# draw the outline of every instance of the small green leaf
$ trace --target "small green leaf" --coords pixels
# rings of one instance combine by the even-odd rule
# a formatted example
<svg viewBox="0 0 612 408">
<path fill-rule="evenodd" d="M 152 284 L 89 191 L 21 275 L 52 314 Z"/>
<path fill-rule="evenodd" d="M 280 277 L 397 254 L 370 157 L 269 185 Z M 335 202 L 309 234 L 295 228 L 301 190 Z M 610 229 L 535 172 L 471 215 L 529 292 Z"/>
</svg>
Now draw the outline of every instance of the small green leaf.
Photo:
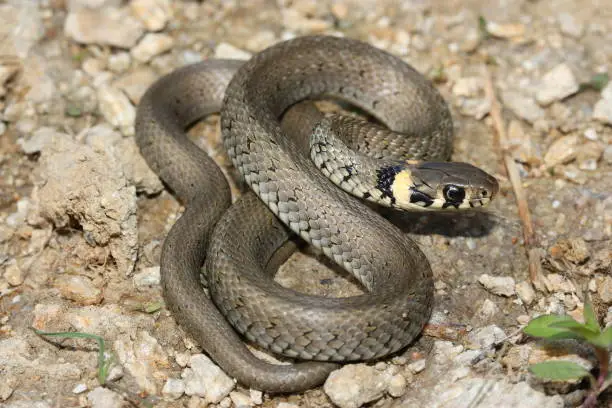
<svg viewBox="0 0 612 408">
<path fill-rule="evenodd" d="M 148 313 L 152 313 L 156 312 L 161 309 L 164 305 L 164 303 L 162 302 L 152 302 L 144 305 L 144 312 Z"/>
<path fill-rule="evenodd" d="M 610 326 L 597 336 L 596 337 L 595 339 L 589 340 L 589 342 L 596 346 L 606 349 L 609 349 L 612 345 L 612 326 Z"/>
<path fill-rule="evenodd" d="M 478 25 L 480 34 L 483 39 L 486 39 L 490 37 L 490 34 L 487 27 L 487 22 L 484 16 L 479 16 L 478 19 Z"/>
<path fill-rule="evenodd" d="M 585 299 L 584 308 L 583 314 L 585 323 L 585 327 L 590 330 L 597 333 L 602 332 L 598 322 L 591 303 L 589 299 Z"/>
<path fill-rule="evenodd" d="M 604 89 L 608 83 L 609 79 L 609 77 L 607 73 L 598 73 L 593 76 L 590 81 L 590 85 L 596 90 L 600 91 Z"/>
<path fill-rule="evenodd" d="M 527 334 L 534 337 L 538 337 L 550 339 L 575 338 L 581 337 L 567 328 L 553 326 L 553 325 L 565 322 L 572 324 L 574 323 L 580 325 L 574 319 L 567 315 L 543 315 L 531 320 L 527 326 L 522 330 Z"/>
<path fill-rule="evenodd" d="M 600 73 L 593 75 L 589 81 L 580 84 L 580 90 L 592 89 L 597 91 L 601 91 L 605 88 L 609 81 L 609 75 L 606 73 Z"/>
<path fill-rule="evenodd" d="M 83 113 L 80 107 L 76 105 L 72 104 L 71 104 L 66 107 L 66 108 L 65 112 L 67 116 L 74 117 L 78 117 L 82 116 Z"/>
<path fill-rule="evenodd" d="M 590 376 L 590 372 L 580 365 L 574 362 L 557 360 L 558 361 L 550 361 L 534 364 L 529 367 L 529 370 L 538 377 L 546 379 L 562 381 L 567 380 L 576 380 Z"/>
<path fill-rule="evenodd" d="M 553 328 L 557 328 L 566 329 L 574 334 L 580 338 L 592 343 L 600 334 L 598 331 L 594 332 L 589 329 L 585 325 L 574 321 L 575 322 L 562 322 L 554 323 L 550 325 Z"/>
</svg>

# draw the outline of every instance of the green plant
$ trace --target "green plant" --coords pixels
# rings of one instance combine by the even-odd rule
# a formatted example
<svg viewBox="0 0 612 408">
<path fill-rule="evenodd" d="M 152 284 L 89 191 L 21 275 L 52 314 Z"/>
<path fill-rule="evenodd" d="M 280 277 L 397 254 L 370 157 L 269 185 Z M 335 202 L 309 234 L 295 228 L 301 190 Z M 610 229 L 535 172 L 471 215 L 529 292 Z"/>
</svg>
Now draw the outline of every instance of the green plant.
<svg viewBox="0 0 612 408">
<path fill-rule="evenodd" d="M 588 378 L 590 385 L 589 394 L 583 403 L 582 407 L 587 408 L 595 406 L 597 397 L 612 384 L 612 376 L 609 365 L 610 357 L 610 350 L 612 346 L 612 326 L 602 329 L 597 320 L 591 304 L 587 299 L 584 306 L 584 323 L 579 322 L 567 315 L 544 315 L 531 320 L 523 330 L 528 335 L 549 340 L 574 339 L 586 342 L 592 346 L 598 361 L 598 366 L 595 375 L 577 363 L 566 361 L 550 361 L 534 364 L 529 367 L 530 371 L 539 378 L 559 381 L 578 380 Z"/>
<path fill-rule="evenodd" d="M 105 353 L 105 346 L 104 339 L 98 335 L 80 332 L 47 332 L 34 329 L 35 333 L 42 336 L 70 338 L 84 338 L 93 339 L 97 341 L 99 347 L 98 356 L 98 380 L 101 385 L 105 385 L 110 367 L 113 361 L 112 355 L 107 357 Z"/>
</svg>

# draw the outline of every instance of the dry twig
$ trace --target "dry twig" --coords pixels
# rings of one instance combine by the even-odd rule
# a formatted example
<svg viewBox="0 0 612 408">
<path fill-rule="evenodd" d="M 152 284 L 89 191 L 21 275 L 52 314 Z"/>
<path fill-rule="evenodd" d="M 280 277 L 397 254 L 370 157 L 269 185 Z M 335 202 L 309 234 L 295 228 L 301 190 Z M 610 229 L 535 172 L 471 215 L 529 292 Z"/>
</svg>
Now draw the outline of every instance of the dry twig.
<svg viewBox="0 0 612 408">
<path fill-rule="evenodd" d="M 541 285 L 540 268 L 540 253 L 539 248 L 536 248 L 536 240 L 535 233 L 525 194 L 518 169 L 509 149 L 509 143 L 507 138 L 506 127 L 502 114 L 501 104 L 496 96 L 492 76 L 489 70 L 485 64 L 485 71 L 486 81 L 485 90 L 486 96 L 490 103 L 490 112 L 498 137 L 498 144 L 503 161 L 516 198 L 519 216 L 522 224 L 524 241 L 529 261 L 529 266 L 530 278 L 533 284 L 539 289 L 544 285 Z"/>
</svg>

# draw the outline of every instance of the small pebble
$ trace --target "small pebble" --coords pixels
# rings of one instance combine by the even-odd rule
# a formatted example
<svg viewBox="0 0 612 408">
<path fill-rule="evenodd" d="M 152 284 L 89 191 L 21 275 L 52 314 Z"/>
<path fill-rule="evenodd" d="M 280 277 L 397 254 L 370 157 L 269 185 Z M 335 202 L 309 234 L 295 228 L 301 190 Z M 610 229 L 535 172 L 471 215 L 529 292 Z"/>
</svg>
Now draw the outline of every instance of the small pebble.
<svg viewBox="0 0 612 408">
<path fill-rule="evenodd" d="M 601 91 L 601 98 L 595 105 L 593 111 L 593 118 L 602 122 L 606 124 L 612 125 L 612 81 Z"/>
<path fill-rule="evenodd" d="M 61 295 L 65 298 L 76 302 L 82 305 L 92 305 L 100 303 L 103 298 L 102 290 L 94 285 L 90 279 L 84 276 L 78 275 L 59 275 L 54 282 L 54 286 L 59 289 Z"/>
<path fill-rule="evenodd" d="M 162 394 L 168 399 L 175 400 L 179 398 L 184 394 L 185 390 L 185 383 L 182 379 L 169 378 L 164 385 L 162 390 Z"/>
<path fill-rule="evenodd" d="M 65 20 L 64 31 L 65 35 L 80 43 L 89 44 L 106 45 L 129 49 L 134 46 L 144 31 L 142 24 L 128 13 L 126 9 L 112 8 L 97 10 L 92 10 L 84 8 L 74 12 L 70 12 Z"/>
<path fill-rule="evenodd" d="M 487 32 L 492 35 L 498 37 L 503 38 L 507 38 L 520 37 L 524 36 L 526 28 L 523 24 L 517 23 L 499 23 L 492 21 L 487 21 L 486 28 Z"/>
<path fill-rule="evenodd" d="M 395 374 L 389 381 L 387 392 L 393 397 L 397 398 L 403 396 L 406 392 L 407 388 L 407 384 L 406 380 L 404 376 L 400 374 Z"/>
<path fill-rule="evenodd" d="M 553 167 L 557 165 L 567 163 L 576 158 L 577 154 L 577 148 L 579 141 L 578 135 L 567 135 L 569 136 L 564 136 L 554 141 L 550 146 L 544 156 L 544 162 L 547 167 Z"/>
<path fill-rule="evenodd" d="M 72 389 L 72 393 L 77 394 L 79 394 L 85 392 L 88 388 L 86 384 L 82 383 L 79 384 L 78 384 Z"/>
<path fill-rule="evenodd" d="M 543 76 L 541 84 L 536 93 L 536 101 L 542 105 L 548 105 L 555 101 L 559 101 L 575 93 L 579 90 L 579 85 L 572 71 L 566 63 L 557 66 Z"/>
<path fill-rule="evenodd" d="M 554 273 L 546 275 L 546 286 L 549 291 L 553 292 L 570 293 L 575 293 L 576 289 L 575 285 L 566 277 L 560 274 Z"/>
<path fill-rule="evenodd" d="M 519 315 L 516 320 L 517 320 L 518 323 L 522 325 L 527 325 L 531 319 L 529 315 Z"/>
<path fill-rule="evenodd" d="M 249 396 L 241 392 L 237 391 L 232 391 L 229 396 L 233 404 L 236 408 L 241 408 L 250 407 L 254 406 L 254 404 Z"/>
<path fill-rule="evenodd" d="M 136 287 L 143 287 L 154 286 L 159 285 L 160 281 L 160 267 L 158 266 L 151 267 L 145 268 L 140 272 L 133 275 L 133 280 Z"/>
<path fill-rule="evenodd" d="M 495 325 L 491 325 L 481 328 L 477 329 L 469 333 L 468 340 L 472 343 L 484 349 L 489 348 L 502 341 L 506 338 L 506 334 L 502 329 Z"/>
<path fill-rule="evenodd" d="M 608 275 L 600 278 L 596 279 L 597 285 L 597 292 L 599 296 L 604 303 L 608 304 L 612 303 L 612 277 Z"/>
<path fill-rule="evenodd" d="M 534 290 L 532 286 L 529 282 L 525 281 L 520 281 L 522 282 L 517 283 L 515 287 L 515 291 L 524 304 L 529 305 L 535 300 L 536 295 Z"/>
<path fill-rule="evenodd" d="M 106 388 L 101 387 L 97 387 L 87 394 L 87 399 L 93 408 L 120 408 L 124 406 L 122 397 L 118 394 Z"/>
<path fill-rule="evenodd" d="M 356 408 L 380 399 L 388 388 L 388 383 L 391 377 L 386 371 L 381 371 L 377 370 L 373 367 L 363 364 L 351 364 L 343 367 L 331 373 L 325 383 L 323 389 L 332 402 L 341 408 Z"/>
<path fill-rule="evenodd" d="M 187 368 L 183 371 L 182 376 L 185 382 L 185 393 L 188 395 L 195 395 L 203 398 L 210 403 L 218 403 L 227 396 L 235 388 L 235 383 L 233 379 L 228 376 L 206 356 L 202 354 L 191 355 L 190 362 L 190 368 Z"/>
<path fill-rule="evenodd" d="M 413 374 L 417 374 L 423 371 L 426 367 L 426 359 L 421 359 L 409 364 L 407 367 Z"/>
<path fill-rule="evenodd" d="M 102 86 L 97 90 L 97 95 L 99 102 L 99 107 L 100 111 L 106 120 L 112 125 L 118 128 L 124 135 L 129 136 L 133 135 L 133 127 L 136 115 L 136 110 L 125 94 L 116 88 L 109 86 Z"/>
<path fill-rule="evenodd" d="M 486 322 L 494 318 L 499 315 L 500 311 L 499 307 L 495 303 L 488 299 L 485 299 L 481 306 L 477 311 L 476 314 L 477 317 Z"/>
<path fill-rule="evenodd" d="M 575 238 L 563 239 L 558 240 L 549 250 L 550 255 L 555 259 L 564 259 L 575 264 L 582 264 L 590 258 L 590 252 L 587 244 L 582 237 L 573 237 Z"/>
<path fill-rule="evenodd" d="M 169 0 L 133 0 L 129 3 L 132 12 L 144 25 L 148 31 L 158 31 L 163 29 L 166 25 L 171 15 L 170 2 Z"/>
<path fill-rule="evenodd" d="M 594 141 L 598 140 L 598 135 L 596 130 L 592 128 L 587 128 L 583 133 L 584 137 L 592 141 Z"/>
<path fill-rule="evenodd" d="M 8 283 L 12 286 L 18 286 L 22 284 L 25 276 L 23 271 L 16 262 L 11 262 L 6 268 L 4 273 L 4 277 Z"/>
<path fill-rule="evenodd" d="M 508 297 L 515 294 L 515 282 L 513 278 L 509 277 L 503 277 L 491 276 L 484 274 L 479 277 L 479 282 L 489 291 L 494 294 Z"/>
<path fill-rule="evenodd" d="M 119 73 L 125 72 L 129 69 L 131 62 L 131 55 L 127 52 L 117 52 L 119 53 L 112 54 L 109 58 L 107 63 L 108 67 L 112 72 Z"/>
<path fill-rule="evenodd" d="M 560 29 L 562 33 L 571 37 L 578 38 L 582 36 L 584 30 L 584 26 L 581 22 L 577 20 L 577 16 L 566 12 L 564 12 L 559 14 L 558 18 Z"/>
<path fill-rule="evenodd" d="M 503 364 L 511 368 L 516 368 L 525 367 L 529 361 L 529 357 L 532 352 L 533 348 L 533 344 L 523 344 L 521 345 L 515 345 L 510 347 L 505 355 L 503 356 L 502 361 Z"/>
<path fill-rule="evenodd" d="M 262 391 L 250 389 L 249 392 L 250 398 L 255 405 L 259 405 L 263 403 L 263 393 Z"/>
<path fill-rule="evenodd" d="M 222 42 L 216 48 L 214 54 L 214 58 L 219 59 L 239 59 L 246 60 L 250 59 L 252 54 L 246 51 L 240 49 L 228 43 Z"/>
<path fill-rule="evenodd" d="M 163 53 L 171 49 L 174 45 L 174 39 L 169 35 L 161 33 L 150 33 L 145 35 L 139 43 L 130 51 L 134 59 L 142 63 L 148 62 L 150 60 L 154 57 Z"/>
<path fill-rule="evenodd" d="M 529 122 L 533 123 L 544 118 L 545 114 L 544 110 L 536 103 L 534 99 L 519 92 L 512 90 L 507 90 L 502 93 L 502 98 L 504 105 L 508 107 L 511 111 L 519 117 Z"/>
</svg>

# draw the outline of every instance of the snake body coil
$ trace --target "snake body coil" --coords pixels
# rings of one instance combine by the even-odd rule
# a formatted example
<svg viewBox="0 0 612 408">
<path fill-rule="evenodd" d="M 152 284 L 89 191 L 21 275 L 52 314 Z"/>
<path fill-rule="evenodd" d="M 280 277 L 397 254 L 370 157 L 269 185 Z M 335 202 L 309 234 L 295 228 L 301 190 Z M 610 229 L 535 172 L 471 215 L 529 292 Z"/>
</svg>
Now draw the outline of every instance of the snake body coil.
<svg viewBox="0 0 612 408">
<path fill-rule="evenodd" d="M 422 252 L 406 235 L 364 204 L 333 185 L 313 163 L 330 169 L 343 189 L 360 191 L 360 196 L 388 203 L 435 208 L 485 205 L 498 188 L 491 176 L 468 165 L 452 167 L 437 163 L 416 166 L 400 158 L 447 160 L 451 150 L 452 126 L 450 114 L 442 98 L 425 78 L 394 56 L 359 41 L 317 36 L 299 38 L 272 46 L 245 63 L 234 61 L 210 61 L 180 69 L 159 80 L 143 97 L 137 114 L 137 142 L 149 164 L 187 206 L 165 241 L 161 262 L 163 294 L 176 319 L 224 370 L 249 387 L 278 393 L 303 390 L 321 383 L 338 362 L 374 359 L 395 352 L 409 344 L 428 320 L 433 301 L 433 281 L 430 266 Z M 281 127 L 280 118 L 291 106 L 303 100 L 323 96 L 336 97 L 362 108 L 398 134 L 389 132 L 377 139 L 378 130 L 354 125 L 353 141 L 370 143 L 376 157 L 390 152 L 393 159 L 372 173 L 364 163 L 372 158 L 363 154 L 343 153 L 350 162 L 339 165 L 330 153 L 339 146 L 325 138 L 308 142 L 294 138 Z M 349 298 L 326 298 L 303 295 L 277 285 L 266 271 L 271 257 L 290 236 L 285 225 L 355 276 L 367 290 L 366 294 Z M 225 213 L 231 199 L 226 181 L 214 162 L 188 140 L 183 131 L 190 123 L 221 108 L 222 139 L 230 157 L 254 193 L 246 193 Z M 315 361 L 278 366 L 263 362 L 252 355 L 227 321 L 244 337 L 278 354 Z M 205 259 L 212 304 L 199 286 L 198 270 Z M 339 119 L 330 123 L 330 130 L 343 120 Z"/>
</svg>

